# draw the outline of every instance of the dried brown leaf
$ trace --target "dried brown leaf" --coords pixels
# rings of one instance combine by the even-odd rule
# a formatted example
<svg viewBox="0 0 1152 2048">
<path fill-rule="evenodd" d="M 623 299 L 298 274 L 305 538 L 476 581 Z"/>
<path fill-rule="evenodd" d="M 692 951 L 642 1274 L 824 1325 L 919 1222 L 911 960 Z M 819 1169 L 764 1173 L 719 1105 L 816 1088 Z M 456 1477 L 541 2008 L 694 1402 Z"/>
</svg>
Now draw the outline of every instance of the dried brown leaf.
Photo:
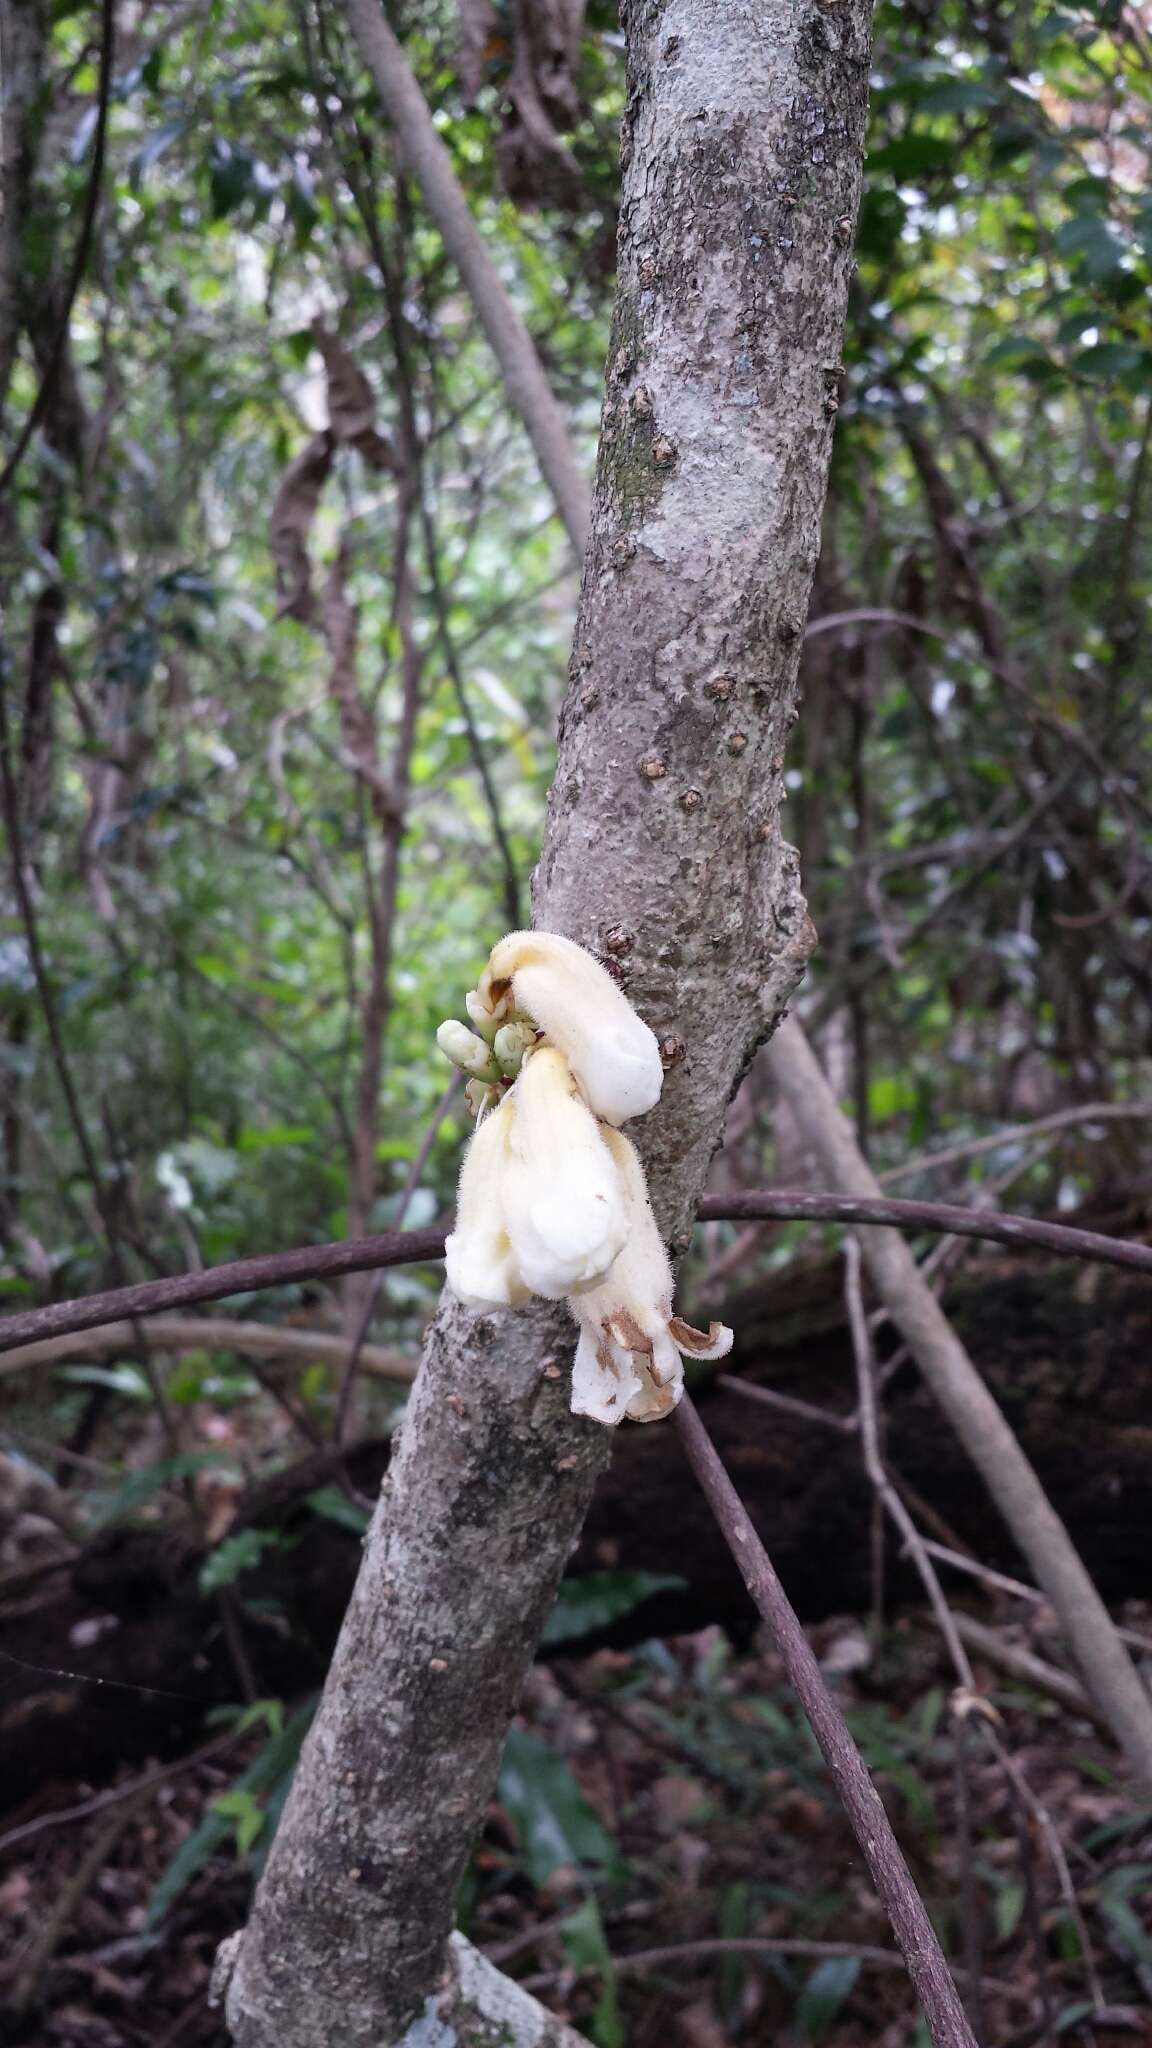
<svg viewBox="0 0 1152 2048">
<path fill-rule="evenodd" d="M 395 468 L 392 444 L 376 428 L 376 403 L 368 380 L 338 337 L 318 319 L 313 322 L 313 333 L 325 364 L 331 432 L 339 444 L 353 447 L 374 470 Z"/>
<path fill-rule="evenodd" d="M 328 576 L 323 599 L 322 625 L 330 659 L 328 691 L 338 710 L 344 761 L 370 790 L 374 810 L 381 823 L 396 823 L 399 814 L 394 791 L 379 762 L 377 729 L 373 711 L 360 692 L 356 666 L 359 614 L 347 591 L 349 552 L 347 541 L 343 539 Z"/>
<path fill-rule="evenodd" d="M 473 106 L 494 62 L 507 55 L 509 47 L 505 31 L 492 0 L 458 0 L 458 69 L 464 103 L 469 109 Z"/>
<path fill-rule="evenodd" d="M 274 501 L 270 521 L 271 546 L 281 601 L 279 614 L 310 625 L 315 615 L 308 542 L 322 491 L 330 473 L 335 445 L 330 431 L 314 436 L 286 468 Z"/>
</svg>

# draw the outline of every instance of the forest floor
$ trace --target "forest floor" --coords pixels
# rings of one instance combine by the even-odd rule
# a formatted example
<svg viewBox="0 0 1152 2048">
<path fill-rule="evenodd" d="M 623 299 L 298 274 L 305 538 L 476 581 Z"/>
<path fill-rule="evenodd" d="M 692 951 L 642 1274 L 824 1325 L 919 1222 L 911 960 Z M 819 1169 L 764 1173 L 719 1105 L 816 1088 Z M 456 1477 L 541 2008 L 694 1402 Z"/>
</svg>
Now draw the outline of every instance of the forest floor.
<svg viewBox="0 0 1152 2048">
<path fill-rule="evenodd" d="M 605 2048 L 725 2048 L 725 2044 L 822 2043 L 829 2048 L 898 2048 L 921 2041 L 913 2001 L 855 1847 L 772 1655 L 757 1641 L 738 1652 L 715 1626 L 694 1634 L 538 1664 L 463 1898 L 462 1919 L 475 1942 Z M 1089 1722 L 977 1660 L 978 1703 L 957 1717 L 939 1641 L 921 1614 L 907 1610 L 884 1627 L 877 1647 L 858 1618 L 828 1619 L 810 1633 L 843 1702 L 963 1981 L 970 2012 L 986 2048 L 1019 2048 L 1056 2038 L 1131 2048 L 1152 2044 L 1152 1810 L 1134 1799 L 1109 1745 Z M 217 1731 L 215 1755 L 122 1774 L 109 1804 L 83 1783 L 54 1785 L 39 1809 L 80 1808 L 1 1848 L 0 1915 L 8 1932 L 0 1968 L 4 2042 L 31 2048 L 226 2048 L 226 2034 L 206 1998 L 215 1945 L 245 1917 L 252 1865 L 235 1851 L 245 1812 L 236 1777 L 268 1750 L 264 1729 Z M 157 1884 L 223 1794 L 229 1812 L 215 1821 L 219 1839 L 153 1926 L 147 1916 Z M 1017 1647 L 1025 1638 L 1018 1617 L 986 1599 L 975 1612 Z M 1022 1800 L 984 1738 L 988 1707 L 1025 1790 Z M 1029 1627 L 1049 1655 L 1042 1609 Z M 1148 1629 L 1149 1612 L 1132 1606 L 1126 1618 Z"/>
<path fill-rule="evenodd" d="M 300 1456 L 283 1407 L 238 1379 L 231 1398 L 197 1396 L 181 1423 L 193 1477 L 172 1477 L 141 1403 L 112 1404 L 88 1470 L 114 1473 L 111 1522 L 95 1477 L 52 1507 L 91 1512 L 72 1533 L 33 1514 L 34 1548 L 21 1551 L 19 1502 L 6 1505 L 13 1534 L 1 1631 L 0 2044 L 26 2048 L 227 2048 L 221 2018 L 206 2003 L 214 1949 L 242 1921 L 358 1563 L 363 1513 L 333 1482 L 331 1454 Z M 460 1922 L 474 1941 L 601 2048 L 924 2048 L 909 1986 L 820 1760 L 669 1432 L 638 1430 L 621 1436 L 527 1685 L 483 1835 L 460 1895 Z M 700 1408 L 806 1623 L 961 1979 L 981 2048 L 1060 2042 L 1152 2048 L 1152 1817 L 1079 1694 L 1049 1609 L 990 1584 L 986 1569 L 1021 1570 L 965 1461 L 910 1371 L 888 1379 L 886 1453 L 919 1518 L 948 1548 L 947 1594 L 967 1631 L 977 1692 L 963 1697 L 906 1563 L 890 1550 L 883 1569 L 887 1612 L 876 1624 L 871 1495 L 846 1418 L 855 1395 L 835 1259 L 823 1255 L 739 1299 L 733 1368 L 756 1387 L 709 1386 Z M 991 1253 L 969 1260 L 948 1295 L 979 1366 L 1012 1419 L 1116 1615 L 1151 1642 L 1152 1433 L 1147 1430 L 1152 1286 L 1142 1278 Z M 85 1390 L 15 1380 L 7 1387 L 3 1422 L 16 1447 L 66 1435 Z M 356 1495 L 374 1494 L 389 1450 L 383 1409 L 345 1461 Z M 227 1486 L 200 1464 L 210 1448 L 236 1464 Z M 1026 1680 L 1005 1667 L 1026 1651 L 1046 1668 Z"/>
</svg>

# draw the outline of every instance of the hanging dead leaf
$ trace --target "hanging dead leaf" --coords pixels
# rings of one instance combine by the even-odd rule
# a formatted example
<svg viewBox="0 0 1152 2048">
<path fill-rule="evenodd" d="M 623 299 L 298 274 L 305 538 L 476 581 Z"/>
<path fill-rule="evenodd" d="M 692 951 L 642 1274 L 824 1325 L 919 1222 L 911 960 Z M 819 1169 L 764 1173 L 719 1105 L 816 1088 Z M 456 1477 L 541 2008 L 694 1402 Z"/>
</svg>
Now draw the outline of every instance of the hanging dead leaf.
<svg viewBox="0 0 1152 2048">
<path fill-rule="evenodd" d="M 572 127 L 580 113 L 575 81 L 585 0 L 513 0 L 514 52 L 502 130 L 495 147 L 502 182 L 509 197 L 522 206 L 548 204 L 573 211 L 583 203 L 583 181 L 578 164 L 556 129 Z"/>
<path fill-rule="evenodd" d="M 520 206 L 546 204 L 574 211 L 584 204 L 584 183 L 578 164 L 558 132 L 573 127 L 581 114 L 577 78 L 586 0 L 513 0 L 510 12 L 511 37 L 492 0 L 459 0 L 459 71 L 466 105 L 473 105 L 482 86 L 495 76 L 503 89 L 502 126 L 494 147 L 503 190 Z"/>
<path fill-rule="evenodd" d="M 270 539 L 281 602 L 278 616 L 293 618 L 304 624 L 311 624 L 315 613 L 308 543 L 320 496 L 331 470 L 334 448 L 333 435 L 327 431 L 313 437 L 286 468 L 274 501 L 270 521 Z"/>
<path fill-rule="evenodd" d="M 339 444 L 354 447 L 370 467 L 378 471 L 396 467 L 391 442 L 376 428 L 376 403 L 368 380 L 338 337 L 318 318 L 312 322 L 312 330 L 325 364 L 331 431 Z"/>
<path fill-rule="evenodd" d="M 488 81 L 492 68 L 510 56 L 510 44 L 492 0 L 458 0 L 458 69 L 464 104 L 469 110 L 473 107 L 482 86 Z"/>
<path fill-rule="evenodd" d="M 514 10 L 517 65 L 523 64 L 530 74 L 535 92 L 544 110 L 561 129 L 572 128 L 579 118 L 580 103 L 576 84 L 585 11 L 585 0 L 515 0 Z"/>
<path fill-rule="evenodd" d="M 377 728 L 373 711 L 360 692 L 357 675 L 359 614 L 346 589 L 351 555 L 344 537 L 330 570 L 324 591 L 322 625 L 330 660 L 328 691 L 337 708 L 340 723 L 342 759 L 367 787 L 375 815 L 382 824 L 396 824 L 401 816 L 392 785 L 380 766 Z"/>
</svg>

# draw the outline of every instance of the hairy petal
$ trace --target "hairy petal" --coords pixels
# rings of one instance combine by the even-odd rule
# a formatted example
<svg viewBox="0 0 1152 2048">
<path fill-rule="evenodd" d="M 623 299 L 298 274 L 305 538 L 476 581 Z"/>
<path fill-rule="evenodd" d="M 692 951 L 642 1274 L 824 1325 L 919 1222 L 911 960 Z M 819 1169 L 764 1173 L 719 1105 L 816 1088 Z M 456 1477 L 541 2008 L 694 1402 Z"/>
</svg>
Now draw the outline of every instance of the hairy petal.
<svg viewBox="0 0 1152 2048">
<path fill-rule="evenodd" d="M 504 1217 L 503 1186 L 507 1165 L 512 1112 L 510 1095 L 478 1125 L 463 1161 L 458 1188 L 456 1226 L 446 1243 L 446 1276 L 453 1293 L 465 1304 L 479 1308 L 515 1307 L 529 1298 L 529 1291 L 519 1275 Z"/>
<path fill-rule="evenodd" d="M 573 1372 L 572 1409 L 614 1426 L 624 1416 L 643 1422 L 661 1419 L 675 1407 L 683 1393 L 683 1353 L 702 1358 L 723 1357 L 732 1345 L 732 1331 L 715 1323 L 703 1334 L 672 1313 L 673 1280 L 669 1260 L 651 1211 L 642 1165 L 632 1143 L 616 1130 L 604 1130 L 604 1141 L 614 1162 L 624 1194 L 628 1224 L 627 1241 L 604 1281 L 568 1301 L 581 1333 Z"/>
<path fill-rule="evenodd" d="M 521 1279 L 533 1293 L 558 1300 L 601 1281 L 624 1246 L 630 1221 L 616 1164 L 596 1121 L 577 1092 L 565 1056 L 551 1047 L 540 1047 L 528 1058 L 509 1100 L 513 1111 L 503 1189 L 504 1216 Z"/>
<path fill-rule="evenodd" d="M 561 935 L 518 931 L 507 935 L 494 947 L 476 992 L 478 1007 L 502 1018 L 511 1005 L 527 1013 L 554 1046 L 564 1053 L 588 1104 L 597 1116 L 614 1127 L 651 1109 L 659 1098 L 664 1078 L 657 1040 L 604 968 L 582 947 Z"/>
<path fill-rule="evenodd" d="M 628 1410 L 629 1403 L 641 1393 L 641 1380 L 631 1354 L 582 1321 L 573 1370 L 571 1405 L 573 1413 L 586 1415 L 606 1425 L 614 1426 Z"/>
</svg>

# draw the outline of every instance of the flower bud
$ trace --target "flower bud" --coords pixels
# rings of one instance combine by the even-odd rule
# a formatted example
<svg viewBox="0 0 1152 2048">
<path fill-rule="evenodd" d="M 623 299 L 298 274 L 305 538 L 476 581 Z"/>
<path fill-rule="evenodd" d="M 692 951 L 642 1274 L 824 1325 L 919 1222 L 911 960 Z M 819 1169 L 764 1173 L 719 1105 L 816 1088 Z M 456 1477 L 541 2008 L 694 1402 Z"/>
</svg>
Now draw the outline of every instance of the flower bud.
<svg viewBox="0 0 1152 2048">
<path fill-rule="evenodd" d="M 489 1011 L 481 1001 L 476 991 L 472 989 L 465 997 L 465 1007 L 474 1027 L 487 1044 L 492 1044 L 500 1025 L 501 1019 Z"/>
<path fill-rule="evenodd" d="M 465 1073 L 481 1081 L 494 1082 L 501 1078 L 501 1070 L 490 1047 L 459 1021 L 451 1019 L 440 1024 L 436 1036 L 439 1048 L 449 1060 Z"/>
<path fill-rule="evenodd" d="M 502 1074 L 509 1079 L 515 1078 L 521 1070 L 525 1053 L 535 1042 L 537 1034 L 532 1024 L 516 1022 L 504 1025 L 498 1029 L 492 1042 L 493 1052 Z"/>
</svg>

